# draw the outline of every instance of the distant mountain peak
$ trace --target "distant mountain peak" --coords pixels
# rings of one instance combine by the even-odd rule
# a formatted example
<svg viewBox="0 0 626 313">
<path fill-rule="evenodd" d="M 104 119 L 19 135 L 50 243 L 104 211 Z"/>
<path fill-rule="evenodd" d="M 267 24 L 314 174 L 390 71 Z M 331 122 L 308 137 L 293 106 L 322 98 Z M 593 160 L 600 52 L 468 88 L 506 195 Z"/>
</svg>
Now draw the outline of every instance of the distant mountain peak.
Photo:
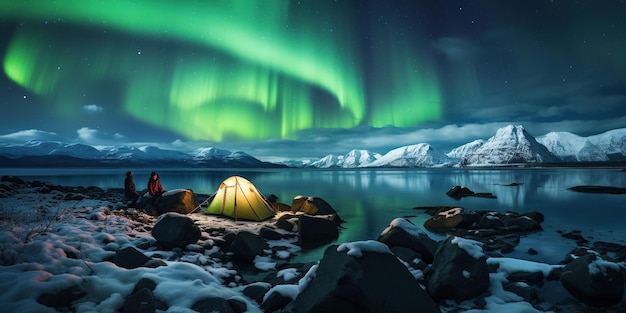
<svg viewBox="0 0 626 313">
<path fill-rule="evenodd" d="M 541 163 L 558 162 L 559 158 L 554 155 L 544 146 L 538 142 L 533 136 L 528 133 L 522 125 L 508 125 L 497 130 L 495 135 L 488 140 L 473 151 L 461 157 L 463 165 L 475 165 L 482 166 L 524 163 Z"/>
<path fill-rule="evenodd" d="M 457 162 L 451 158 L 434 148 L 430 144 L 424 143 L 417 144 L 400 147 L 392 150 L 375 161 L 371 163 L 368 167 L 427 167 L 450 166 Z"/>
<path fill-rule="evenodd" d="M 583 137 L 567 132 L 551 132 L 536 139 L 549 149 L 553 153 L 565 161 L 597 162 L 612 161 L 622 161 L 626 160 L 626 128 L 612 130 L 599 134 L 587 137 Z"/>
</svg>

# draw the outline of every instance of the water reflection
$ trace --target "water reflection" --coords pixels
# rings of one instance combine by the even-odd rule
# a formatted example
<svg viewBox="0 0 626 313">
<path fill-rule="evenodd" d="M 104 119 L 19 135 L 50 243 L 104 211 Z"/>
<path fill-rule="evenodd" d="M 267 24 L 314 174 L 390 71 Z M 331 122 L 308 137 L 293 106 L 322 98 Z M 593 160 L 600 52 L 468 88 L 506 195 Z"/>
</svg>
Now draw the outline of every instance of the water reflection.
<svg viewBox="0 0 626 313">
<path fill-rule="evenodd" d="M 223 180 L 233 175 L 239 175 L 251 180 L 264 195 L 276 194 L 281 202 L 291 204 L 291 200 L 298 195 L 321 197 L 330 203 L 347 222 L 339 240 L 340 242 L 369 239 L 375 239 L 392 219 L 402 216 L 409 216 L 420 227 L 428 216 L 413 208 L 419 206 L 441 205 L 462 206 L 471 210 L 485 210 L 526 212 L 536 210 L 542 212 L 547 217 L 543 228 L 555 230 L 590 229 L 600 233 L 623 234 L 621 222 L 626 195 L 583 194 L 570 191 L 566 188 L 576 185 L 605 185 L 626 187 L 626 172 L 612 169 L 505 169 L 491 170 L 431 169 L 323 170 L 279 169 L 250 170 L 230 169 L 157 169 L 165 189 L 190 188 L 197 193 L 208 194 L 215 192 Z M 122 188 L 125 169 L 3 169 L 3 175 L 15 175 L 30 180 L 36 179 L 64 185 L 98 186 L 104 188 Z M 446 191 L 455 185 L 465 186 L 476 192 L 492 192 L 498 199 L 488 199 L 471 197 L 455 200 L 445 195 Z M 145 188 L 151 169 L 132 170 L 135 174 L 135 182 L 139 188 Z M 519 183 L 519 186 L 504 186 L 512 183 Z"/>
</svg>

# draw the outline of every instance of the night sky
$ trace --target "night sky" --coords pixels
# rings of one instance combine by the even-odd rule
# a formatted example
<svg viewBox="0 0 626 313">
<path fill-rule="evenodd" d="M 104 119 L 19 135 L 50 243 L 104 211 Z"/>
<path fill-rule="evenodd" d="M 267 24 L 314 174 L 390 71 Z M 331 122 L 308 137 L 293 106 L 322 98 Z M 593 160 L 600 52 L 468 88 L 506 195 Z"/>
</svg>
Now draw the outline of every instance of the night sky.
<svg viewBox="0 0 626 313">
<path fill-rule="evenodd" d="M 303 1 L 258 0 L 189 1 L 149 0 L 121 1 L 56 1 L 0 1 L 0 56 L 3 64 L 0 76 L 0 141 L 20 143 L 33 139 L 100 145 L 151 145 L 184 151 L 210 146 L 235 151 L 242 150 L 263 160 L 320 158 L 328 154 L 344 154 L 353 149 L 366 149 L 383 154 L 400 146 L 427 142 L 444 152 L 469 141 L 491 137 L 500 126 L 522 124 L 535 137 L 551 131 L 570 131 L 583 137 L 626 126 L 626 3 L 622 1 L 442 1 L 317 0 Z"/>
</svg>

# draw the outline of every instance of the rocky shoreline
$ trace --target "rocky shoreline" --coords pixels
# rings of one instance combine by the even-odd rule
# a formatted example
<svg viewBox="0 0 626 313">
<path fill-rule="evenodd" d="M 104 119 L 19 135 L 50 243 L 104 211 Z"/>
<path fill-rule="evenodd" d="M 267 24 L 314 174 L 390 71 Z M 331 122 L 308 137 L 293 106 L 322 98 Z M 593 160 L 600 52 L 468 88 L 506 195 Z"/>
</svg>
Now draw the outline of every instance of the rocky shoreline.
<svg viewBox="0 0 626 313">
<path fill-rule="evenodd" d="M 566 254 L 560 264 L 546 264 L 504 257 L 506 253 L 516 249 L 521 237 L 532 232 L 542 232 L 543 215 L 539 212 L 501 213 L 486 211 L 470 211 L 460 207 L 417 207 L 432 216 L 423 226 L 429 230 L 447 235 L 445 240 L 435 241 L 416 225 L 401 217 L 392 220 L 376 240 L 332 244 L 326 248 L 320 262 L 298 263 L 292 261 L 303 249 L 332 243 L 340 229 L 332 216 L 307 214 L 285 210 L 278 213 L 275 218 L 261 222 L 245 222 L 199 213 L 183 214 L 171 212 L 157 217 L 127 206 L 121 189 L 59 186 L 39 181 L 24 181 L 16 177 L 3 177 L 0 186 L 2 232 L 16 240 L 3 246 L 0 273 L 13 273 L 23 264 L 39 264 L 27 254 L 33 253 L 29 244 L 61 233 L 73 223 L 83 223 L 93 245 L 99 253 L 85 254 L 80 243 L 73 245 L 71 236 L 59 240 L 62 253 L 53 262 L 84 265 L 73 282 L 35 295 L 36 303 L 52 311 L 79 312 L 105 304 L 122 312 L 172 312 L 184 309 L 195 312 L 411 312 L 420 307 L 420 312 L 496 312 L 513 308 L 529 312 L 625 312 L 624 291 L 626 272 L 626 246 L 616 243 L 587 240 L 580 231 L 560 232 L 563 240 L 574 240 L 579 247 Z M 110 295 L 97 295 L 89 282 L 99 278 L 98 270 L 103 267 L 121 274 L 137 273 L 136 279 L 127 279 L 120 290 L 110 290 Z M 187 303 L 168 297 L 167 286 L 179 278 L 162 279 L 170 272 L 180 272 L 182 282 L 193 285 L 184 287 L 195 291 Z M 572 296 L 564 303 L 547 303 L 542 286 L 547 284 L 563 289 Z M 29 202 L 38 210 L 37 217 L 6 206 Z M 206 272 L 204 279 L 185 278 L 185 271 Z M 68 273 L 47 271 L 52 278 Z M 22 274 L 25 278 L 33 270 L 28 266 Z M 117 237 L 120 231 L 127 231 L 123 241 Z M 195 195 L 202 200 L 208 195 Z M 533 248 L 527 254 L 538 253 Z M 13 298 L 17 302 L 26 300 Z"/>
</svg>

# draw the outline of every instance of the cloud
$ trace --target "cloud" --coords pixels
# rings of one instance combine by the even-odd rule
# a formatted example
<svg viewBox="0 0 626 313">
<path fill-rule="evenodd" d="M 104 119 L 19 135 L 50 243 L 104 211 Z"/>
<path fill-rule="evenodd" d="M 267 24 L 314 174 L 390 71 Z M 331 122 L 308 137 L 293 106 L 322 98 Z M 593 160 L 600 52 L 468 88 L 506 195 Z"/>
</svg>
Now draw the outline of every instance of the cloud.
<svg viewBox="0 0 626 313">
<path fill-rule="evenodd" d="M 50 132 L 34 129 L 30 129 L 28 130 L 23 130 L 8 134 L 0 136 L 0 138 L 6 141 L 17 142 L 26 142 L 32 140 L 55 141 L 61 141 L 64 139 L 56 133 Z"/>
<path fill-rule="evenodd" d="M 89 105 L 85 105 L 82 107 L 83 111 L 84 111 L 91 114 L 95 113 L 99 113 L 104 111 L 103 107 L 93 104 Z"/>
<path fill-rule="evenodd" d="M 126 137 L 121 134 L 117 133 L 111 135 L 105 132 L 102 132 L 98 130 L 86 127 L 82 127 L 76 131 L 78 136 L 78 141 L 88 144 L 93 145 L 118 144 L 126 141 Z"/>
</svg>

